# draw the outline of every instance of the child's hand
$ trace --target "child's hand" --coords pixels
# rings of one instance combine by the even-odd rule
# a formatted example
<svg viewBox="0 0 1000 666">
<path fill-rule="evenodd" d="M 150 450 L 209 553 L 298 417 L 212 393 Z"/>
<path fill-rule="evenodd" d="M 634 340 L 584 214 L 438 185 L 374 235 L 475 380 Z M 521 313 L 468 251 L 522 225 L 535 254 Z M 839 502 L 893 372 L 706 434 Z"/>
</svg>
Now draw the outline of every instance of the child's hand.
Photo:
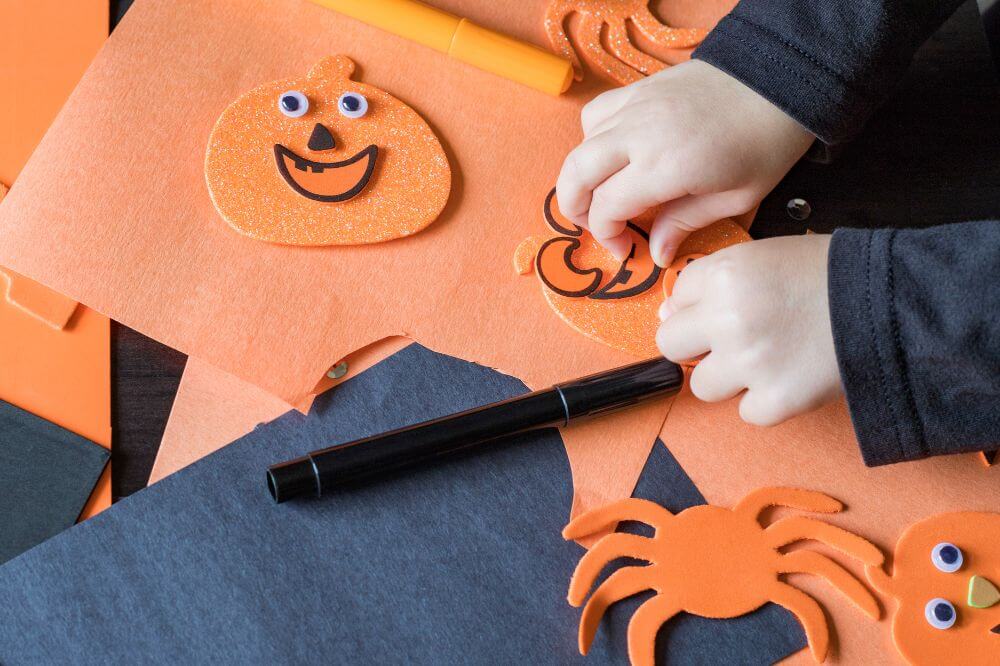
<svg viewBox="0 0 1000 666">
<path fill-rule="evenodd" d="M 662 353 L 671 360 L 682 361 L 710 352 L 695 368 L 689 384 L 694 396 L 707 401 L 725 400 L 747 390 L 738 407 L 743 420 L 756 425 L 772 425 L 817 407 L 839 395 L 842 390 L 830 322 L 827 287 L 827 255 L 831 236 L 809 235 L 756 241 L 731 247 L 697 260 L 683 269 L 668 300 L 661 306 L 657 343 Z"/>
<path fill-rule="evenodd" d="M 622 261 L 632 245 L 624 222 L 659 204 L 668 202 L 651 227 L 650 249 L 659 266 L 668 266 L 681 242 L 693 231 L 720 219 L 744 213 L 755 207 L 807 150 L 814 137 L 778 108 L 735 79 L 703 62 L 691 61 L 670 68 L 631 85 L 602 94 L 583 108 L 582 121 L 585 140 L 567 156 L 557 182 L 558 205 L 563 214 L 586 229 Z"/>
</svg>

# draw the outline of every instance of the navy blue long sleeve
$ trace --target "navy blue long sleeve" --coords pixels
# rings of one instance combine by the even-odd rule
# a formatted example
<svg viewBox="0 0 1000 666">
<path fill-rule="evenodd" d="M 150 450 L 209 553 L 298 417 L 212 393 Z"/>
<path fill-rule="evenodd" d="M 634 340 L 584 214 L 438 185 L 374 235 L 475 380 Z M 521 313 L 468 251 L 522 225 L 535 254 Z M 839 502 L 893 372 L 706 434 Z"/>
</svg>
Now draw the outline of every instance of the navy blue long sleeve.
<svg viewBox="0 0 1000 666">
<path fill-rule="evenodd" d="M 825 143 L 833 144 L 845 141 L 857 134 L 875 109 L 885 101 L 901 79 L 919 46 L 962 4 L 964 0 L 743 0 L 718 24 L 692 56 L 730 74 L 775 104 Z"/>
<path fill-rule="evenodd" d="M 866 464 L 879 465 L 943 454 L 997 448 L 1000 443 L 1000 221 L 981 221 L 917 230 L 839 229 L 834 233 L 828 258 L 830 308 L 837 358 L 855 430 Z M 825 143 L 834 144 L 851 139 L 896 86 L 917 49 L 960 4 L 959 0 L 744 0 L 712 32 L 694 55 L 740 80 L 790 115 Z"/>
<path fill-rule="evenodd" d="M 913 230 L 839 229 L 834 233 L 829 254 L 829 295 L 835 345 L 851 415 L 865 461 L 869 466 L 918 459 L 934 455 L 996 448 L 1000 440 L 1000 221 L 978 221 Z"/>
</svg>

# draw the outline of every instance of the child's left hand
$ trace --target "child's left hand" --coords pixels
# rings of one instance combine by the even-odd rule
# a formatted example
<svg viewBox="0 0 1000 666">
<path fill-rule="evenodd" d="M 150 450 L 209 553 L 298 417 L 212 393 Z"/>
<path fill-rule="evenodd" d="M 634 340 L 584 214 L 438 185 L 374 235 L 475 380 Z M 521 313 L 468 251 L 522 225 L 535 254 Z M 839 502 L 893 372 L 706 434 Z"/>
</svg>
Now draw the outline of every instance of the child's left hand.
<svg viewBox="0 0 1000 666">
<path fill-rule="evenodd" d="M 679 276 L 671 297 L 661 306 L 657 343 L 663 355 L 676 362 L 709 354 L 696 365 L 689 382 L 693 395 L 708 402 L 729 399 L 746 390 L 738 409 L 743 420 L 756 425 L 775 425 L 791 417 L 813 409 L 837 397 L 842 391 L 831 326 L 827 288 L 827 257 L 831 236 L 809 235 L 756 241 L 727 248 L 687 265 Z"/>
</svg>

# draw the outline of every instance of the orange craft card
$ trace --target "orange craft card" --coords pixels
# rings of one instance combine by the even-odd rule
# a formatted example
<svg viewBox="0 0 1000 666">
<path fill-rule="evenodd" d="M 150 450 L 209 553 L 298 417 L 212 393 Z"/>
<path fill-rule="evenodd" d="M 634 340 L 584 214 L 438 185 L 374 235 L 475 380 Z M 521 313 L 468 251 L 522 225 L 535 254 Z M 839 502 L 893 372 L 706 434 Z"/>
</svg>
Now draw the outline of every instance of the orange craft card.
<svg viewBox="0 0 1000 666">
<path fill-rule="evenodd" d="M 753 427 L 739 420 L 737 400 L 713 404 L 699 402 L 686 388 L 677 397 L 660 436 L 709 503 L 730 507 L 755 488 L 771 485 L 806 488 L 834 495 L 847 509 L 828 521 L 869 539 L 888 555 L 908 526 L 938 513 L 957 511 L 1000 512 L 1000 473 L 997 468 L 985 468 L 976 455 L 948 456 L 869 469 L 863 464 L 845 403 L 840 401 L 772 428 Z M 885 663 L 895 652 L 888 618 L 876 624 L 857 612 L 855 607 L 823 581 L 795 574 L 787 580 L 822 602 L 830 621 L 831 641 L 827 663 L 848 664 Z M 863 566 L 829 550 L 825 552 L 860 578 L 865 574 Z M 806 651 L 788 658 L 790 663 L 814 663 Z M 881 596 L 883 607 L 890 612 L 896 604 L 891 597 Z M 933 587 L 933 580 L 927 579 L 928 590 Z"/>
<path fill-rule="evenodd" d="M 383 338 L 404 335 L 434 350 L 497 368 L 536 388 L 633 361 L 633 357 L 582 337 L 553 315 L 535 283 L 511 272 L 509 259 L 521 239 L 540 230 L 539 207 L 568 150 L 580 140 L 579 115 L 582 104 L 601 90 L 590 80 L 557 99 L 451 60 L 442 54 L 302 0 L 274 0 L 266 13 L 249 11 L 247 0 L 205 0 L 167 3 L 139 0 L 116 30 L 23 173 L 0 221 L 0 263 L 58 290 L 139 331 L 299 406 L 334 362 Z M 270 81 L 304 76 L 323 56 L 344 55 L 356 63 L 355 77 L 404 101 L 426 121 L 443 146 L 453 173 L 449 200 L 441 216 L 420 233 L 384 243 L 357 246 L 301 247 L 265 243 L 235 232 L 215 210 L 205 180 L 204 158 L 213 126 L 234 100 Z M 670 405 L 665 399 L 615 417 L 565 431 L 574 476 L 577 508 L 629 494 Z M 444 9 L 533 43 L 544 44 L 544 0 L 521 3 L 518 13 L 489 0 L 437 2 Z M 675 3 L 704 14 L 709 3 L 717 20 L 733 2 Z M 270 141 L 270 135 L 247 133 L 247 141 Z"/>
<path fill-rule="evenodd" d="M 290 405 L 262 389 L 221 371 L 196 358 L 190 358 L 185 367 L 149 480 L 150 485 L 248 433 L 258 425 L 272 420 L 291 409 Z M 387 339 L 353 353 L 334 365 L 336 378 L 326 377 L 318 388 L 318 392 L 328 390 L 354 376 L 412 343 L 408 338 L 397 337 Z"/>
<path fill-rule="evenodd" d="M 0 266 L 0 398 L 109 448 L 111 444 L 110 403 L 110 339 L 108 319 L 13 271 Z M 21 186 L 18 174 L 108 35 L 108 4 L 106 0 L 0 0 L 0 184 Z M 111 505 L 110 469 L 106 469 L 81 517 L 92 515 Z M 1 204 L 0 219 L 7 215 L 7 205 Z M 46 248 L 50 241 L 41 241 Z"/>
</svg>

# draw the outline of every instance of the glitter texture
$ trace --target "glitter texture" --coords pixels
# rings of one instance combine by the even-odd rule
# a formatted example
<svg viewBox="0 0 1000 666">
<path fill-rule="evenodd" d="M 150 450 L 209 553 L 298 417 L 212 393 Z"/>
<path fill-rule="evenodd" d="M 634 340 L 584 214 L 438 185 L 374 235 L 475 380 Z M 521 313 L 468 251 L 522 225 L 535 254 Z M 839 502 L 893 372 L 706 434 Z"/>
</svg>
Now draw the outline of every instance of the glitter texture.
<svg viewBox="0 0 1000 666">
<path fill-rule="evenodd" d="M 205 168 L 210 195 L 221 216 L 236 230 L 255 239 L 284 244 L 314 246 L 376 243 L 415 234 L 433 222 L 445 206 L 451 189 L 451 169 L 443 148 L 430 127 L 413 109 L 384 91 L 350 80 L 355 64 L 344 56 L 324 58 L 305 77 L 266 83 L 238 99 L 223 112 L 210 136 Z M 279 171 L 275 148 L 278 144 L 303 160 L 297 169 L 295 158 L 287 157 L 286 173 L 303 187 L 327 187 L 343 193 L 359 187 L 357 194 L 343 201 L 315 201 L 292 188 Z M 280 113 L 277 100 L 288 90 L 301 91 L 309 101 L 308 112 L 296 119 Z M 338 101 L 345 92 L 359 93 L 367 99 L 369 108 L 362 118 L 346 118 L 338 109 Z M 317 124 L 322 124 L 334 137 L 334 149 L 310 151 L 308 143 Z M 344 162 L 357 157 L 359 161 L 343 166 L 309 166 Z M 372 145 L 378 149 L 374 157 L 364 152 Z M 375 160 L 366 174 L 367 159 Z"/>
<path fill-rule="evenodd" d="M 659 48 L 676 49 L 687 49 L 698 45 L 707 34 L 707 30 L 700 28 L 675 28 L 662 24 L 650 11 L 647 0 L 553 0 L 549 5 L 544 23 L 550 42 L 555 50 L 573 63 L 576 81 L 583 77 L 581 60 L 565 32 L 565 20 L 572 14 L 579 14 L 581 18 L 577 39 L 578 49 L 590 62 L 593 67 L 618 83 L 625 85 L 666 68 L 666 63 L 640 50 L 634 43 L 628 32 L 628 23 L 634 25 L 641 34 Z"/>
</svg>

